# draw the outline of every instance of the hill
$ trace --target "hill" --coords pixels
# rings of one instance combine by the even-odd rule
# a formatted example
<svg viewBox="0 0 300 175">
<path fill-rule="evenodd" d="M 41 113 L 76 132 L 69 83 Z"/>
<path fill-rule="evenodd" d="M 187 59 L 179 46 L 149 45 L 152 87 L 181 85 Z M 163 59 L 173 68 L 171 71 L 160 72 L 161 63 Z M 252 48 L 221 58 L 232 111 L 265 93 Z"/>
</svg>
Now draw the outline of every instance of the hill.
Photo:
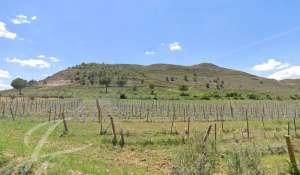
<svg viewBox="0 0 300 175">
<path fill-rule="evenodd" d="M 165 94 L 172 91 L 176 91 L 178 86 L 183 85 L 187 85 L 191 91 L 196 93 L 219 90 L 226 91 L 252 92 L 270 94 L 277 96 L 284 96 L 288 97 L 299 93 L 300 81 L 298 80 L 287 80 L 279 81 L 256 76 L 240 71 L 224 68 L 213 64 L 207 63 L 200 64 L 189 66 L 166 64 L 141 65 L 127 64 L 101 64 L 91 63 L 87 64 L 83 63 L 83 64 L 75 66 L 59 72 L 41 81 L 38 86 L 30 88 L 37 92 L 50 91 L 61 93 L 63 91 L 69 91 L 77 88 L 79 92 L 83 88 L 93 91 L 103 87 L 103 82 L 101 86 L 101 80 L 104 77 L 109 77 L 110 81 L 109 88 L 112 89 L 119 87 L 124 90 L 117 89 L 114 94 L 120 93 L 129 88 L 136 87 L 146 90 L 149 86 L 151 84 L 155 85 L 157 89 L 161 90 L 162 94 Z M 136 91 L 134 94 L 139 95 Z M 72 87 L 71 89 L 67 87 Z"/>
</svg>

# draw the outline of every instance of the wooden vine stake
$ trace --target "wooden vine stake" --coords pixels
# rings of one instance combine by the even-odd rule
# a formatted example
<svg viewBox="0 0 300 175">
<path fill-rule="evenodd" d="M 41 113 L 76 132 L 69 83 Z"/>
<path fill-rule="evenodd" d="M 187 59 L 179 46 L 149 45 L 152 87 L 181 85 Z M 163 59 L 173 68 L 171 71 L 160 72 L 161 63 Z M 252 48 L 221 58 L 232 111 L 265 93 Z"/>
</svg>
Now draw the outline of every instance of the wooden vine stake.
<svg viewBox="0 0 300 175">
<path fill-rule="evenodd" d="M 247 131 L 247 138 L 250 139 L 250 135 L 249 126 L 248 111 L 246 109 L 246 117 Z"/>
<path fill-rule="evenodd" d="M 121 136 L 119 144 L 121 147 L 122 149 L 124 147 L 125 143 L 125 141 L 123 129 L 121 129 L 120 136 Z"/>
<path fill-rule="evenodd" d="M 210 125 L 203 140 L 204 144 L 206 142 L 210 134 L 212 127 L 212 125 Z"/>
<path fill-rule="evenodd" d="M 285 137 L 288 150 L 290 160 L 293 170 L 295 174 L 296 175 L 300 175 L 299 169 L 298 169 L 296 160 L 294 152 L 294 148 L 291 142 L 291 139 L 289 135 L 286 135 Z"/>
<path fill-rule="evenodd" d="M 215 133 L 214 137 L 215 145 L 214 143 L 215 149 L 216 152 L 217 150 L 217 123 L 215 123 L 214 126 L 214 135 Z"/>
<path fill-rule="evenodd" d="M 99 101 L 99 98 L 98 100 L 97 98 L 96 103 L 98 114 L 98 121 L 100 124 L 100 135 L 102 135 L 106 132 L 103 131 L 103 118 L 101 114 L 101 109 Z"/>
<path fill-rule="evenodd" d="M 288 122 L 288 130 L 287 128 L 288 131 L 288 135 L 290 135 L 290 122 Z"/>
<path fill-rule="evenodd" d="M 64 134 L 67 134 L 69 130 L 68 129 L 67 123 L 65 118 L 64 109 L 63 111 L 62 109 L 61 114 L 63 120 L 64 128 Z"/>
<path fill-rule="evenodd" d="M 188 117 L 188 124 L 187 129 L 187 133 L 186 133 L 189 138 L 190 132 L 190 117 Z"/>
<path fill-rule="evenodd" d="M 297 129 L 296 120 L 298 113 L 297 115 L 297 110 L 295 113 L 295 116 L 293 120 L 294 128 L 294 133 L 297 138 Z"/>
<path fill-rule="evenodd" d="M 49 116 L 48 114 L 48 121 L 50 122 L 51 121 L 51 117 L 52 109 L 51 106 L 48 112 Z"/>
<path fill-rule="evenodd" d="M 109 116 L 110 118 L 111 123 L 112 127 L 113 136 L 112 141 L 113 146 L 116 146 L 117 142 L 117 138 L 116 133 L 114 121 L 112 116 Z"/>
</svg>

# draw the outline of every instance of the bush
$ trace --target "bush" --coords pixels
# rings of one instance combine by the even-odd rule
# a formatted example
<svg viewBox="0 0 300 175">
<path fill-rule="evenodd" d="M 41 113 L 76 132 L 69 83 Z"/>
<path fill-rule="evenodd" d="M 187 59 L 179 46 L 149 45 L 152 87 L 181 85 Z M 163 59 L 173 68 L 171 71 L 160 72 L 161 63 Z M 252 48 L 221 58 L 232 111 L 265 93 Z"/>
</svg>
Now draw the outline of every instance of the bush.
<svg viewBox="0 0 300 175">
<path fill-rule="evenodd" d="M 180 96 L 189 96 L 189 93 L 183 92 L 182 93 L 181 91 Z"/>
<path fill-rule="evenodd" d="M 255 94 L 253 93 L 249 93 L 251 94 L 247 94 L 247 98 L 253 100 L 261 100 L 261 99 L 260 95 Z"/>
<path fill-rule="evenodd" d="M 266 96 L 267 101 L 268 100 L 273 100 L 273 99 L 268 93 Z"/>
<path fill-rule="evenodd" d="M 300 99 L 299 95 L 295 94 L 296 95 L 292 95 L 291 94 L 290 99 L 295 100 L 299 100 Z"/>
<path fill-rule="evenodd" d="M 226 98 L 232 98 L 237 100 L 238 99 L 242 99 L 243 98 L 241 93 L 235 92 L 227 92 L 225 95 Z"/>
<path fill-rule="evenodd" d="M 247 146 L 247 147 L 237 149 L 233 151 L 228 152 L 226 158 L 228 170 L 228 175 L 263 175 L 267 174 L 267 170 L 265 168 L 261 166 L 262 160 L 262 153 L 258 152 L 255 146 L 249 147 L 251 146 Z"/>
<path fill-rule="evenodd" d="M 218 157 L 216 152 L 212 144 L 208 143 L 203 143 L 199 137 L 195 137 L 195 139 L 187 144 L 182 150 L 180 150 L 174 159 L 172 163 L 172 174 L 177 175 L 204 175 L 213 174 L 216 172 L 218 161 Z"/>
<path fill-rule="evenodd" d="M 214 91 L 212 92 L 208 92 L 201 95 L 200 98 L 202 100 L 210 100 L 212 98 L 218 99 L 222 98 L 220 94 L 218 93 L 220 92 Z"/>
<path fill-rule="evenodd" d="M 127 96 L 124 94 L 120 94 L 120 99 L 127 99 Z"/>
</svg>

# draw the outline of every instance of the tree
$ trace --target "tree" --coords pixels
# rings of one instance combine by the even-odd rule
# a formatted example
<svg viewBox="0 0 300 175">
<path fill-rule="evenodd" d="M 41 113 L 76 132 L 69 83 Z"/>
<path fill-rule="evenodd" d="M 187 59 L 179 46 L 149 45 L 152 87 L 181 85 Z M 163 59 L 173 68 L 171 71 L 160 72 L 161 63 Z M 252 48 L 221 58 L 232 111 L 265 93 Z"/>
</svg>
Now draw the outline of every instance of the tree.
<svg viewBox="0 0 300 175">
<path fill-rule="evenodd" d="M 185 74 L 184 79 L 185 81 L 189 81 L 188 78 L 187 74 L 186 76 Z"/>
<path fill-rule="evenodd" d="M 119 78 L 118 79 L 116 82 L 119 88 L 120 87 L 124 87 L 125 84 L 126 86 L 128 79 L 124 76 L 123 76 Z"/>
<path fill-rule="evenodd" d="M 209 89 L 210 88 L 210 84 L 208 83 L 206 83 L 206 88 Z"/>
<path fill-rule="evenodd" d="M 155 94 L 154 93 L 155 84 L 154 86 L 154 84 L 149 84 L 149 88 L 151 89 L 151 95 Z"/>
<path fill-rule="evenodd" d="M 22 95 L 22 89 L 26 87 L 27 85 L 27 81 L 23 79 L 19 78 L 16 79 L 11 82 L 11 85 L 14 89 L 19 90 L 19 95 Z"/>
<path fill-rule="evenodd" d="M 186 85 L 180 85 L 178 88 L 179 91 L 180 89 L 181 93 L 180 95 L 183 96 L 188 95 L 184 93 L 189 90 L 188 86 Z"/>
<path fill-rule="evenodd" d="M 99 83 L 105 86 L 105 92 L 108 93 L 108 88 L 112 80 L 109 76 L 102 76 L 100 79 Z"/>
<path fill-rule="evenodd" d="M 38 81 L 34 80 L 30 80 L 29 82 L 28 80 L 28 86 L 34 86 L 38 85 Z"/>
</svg>

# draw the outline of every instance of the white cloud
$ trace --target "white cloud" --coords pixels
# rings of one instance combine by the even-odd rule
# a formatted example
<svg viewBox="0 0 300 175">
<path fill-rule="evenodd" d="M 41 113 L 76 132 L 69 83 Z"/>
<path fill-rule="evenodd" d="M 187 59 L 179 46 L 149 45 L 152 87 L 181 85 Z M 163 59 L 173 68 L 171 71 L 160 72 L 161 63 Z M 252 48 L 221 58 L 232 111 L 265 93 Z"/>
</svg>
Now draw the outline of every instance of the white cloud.
<svg viewBox="0 0 300 175">
<path fill-rule="evenodd" d="M 0 78 L 4 79 L 10 78 L 10 73 L 8 71 L 0 69 Z M 4 84 L 2 80 L 0 79 L 0 92 L 1 90 L 10 89 L 11 87 L 11 86 Z"/>
<path fill-rule="evenodd" d="M 44 60 L 40 59 L 36 59 L 28 58 L 30 59 L 25 59 L 11 58 L 13 59 L 8 58 L 6 60 L 8 63 L 12 63 L 21 65 L 22 66 L 26 66 L 36 68 L 50 68 L 51 66 L 52 65 L 48 62 Z"/>
<path fill-rule="evenodd" d="M 14 40 L 17 36 L 17 34 L 9 31 L 6 29 L 6 25 L 5 23 L 0 21 L 0 39 L 1 37 Z"/>
<path fill-rule="evenodd" d="M 145 55 L 155 55 L 157 53 L 154 51 L 147 51 L 146 50 Z"/>
<path fill-rule="evenodd" d="M 182 50 L 182 47 L 179 42 L 176 42 L 169 44 L 169 47 L 170 51 L 177 51 Z"/>
<path fill-rule="evenodd" d="M 46 58 L 46 56 L 44 55 L 39 55 L 38 58 Z"/>
<path fill-rule="evenodd" d="M 31 19 L 33 21 L 37 20 L 37 16 L 32 16 Z"/>
<path fill-rule="evenodd" d="M 0 91 L 3 90 L 10 89 L 13 88 L 9 85 L 3 84 L 1 80 L 0 81 Z"/>
<path fill-rule="evenodd" d="M 13 19 L 10 21 L 14 24 L 18 24 L 16 25 L 21 24 L 30 24 L 31 22 L 36 20 L 37 18 L 37 16 L 33 16 L 30 18 L 29 18 L 26 16 L 22 14 L 18 15 Z"/>
<path fill-rule="evenodd" d="M 276 72 L 269 76 L 268 78 L 279 80 L 288 79 L 296 79 L 300 78 L 300 66 L 293 66 L 286 68 Z"/>
<path fill-rule="evenodd" d="M 0 78 L 10 78 L 10 73 L 8 71 L 0 69 Z"/>
<path fill-rule="evenodd" d="M 265 63 L 259 64 L 254 66 L 253 69 L 253 70 L 258 71 L 267 71 L 278 70 L 283 69 L 289 67 L 289 64 L 287 63 L 283 63 L 274 59 L 270 59 Z"/>
<path fill-rule="evenodd" d="M 54 63 L 56 63 L 60 61 L 60 60 L 55 57 L 49 57 L 49 60 Z"/>
</svg>

